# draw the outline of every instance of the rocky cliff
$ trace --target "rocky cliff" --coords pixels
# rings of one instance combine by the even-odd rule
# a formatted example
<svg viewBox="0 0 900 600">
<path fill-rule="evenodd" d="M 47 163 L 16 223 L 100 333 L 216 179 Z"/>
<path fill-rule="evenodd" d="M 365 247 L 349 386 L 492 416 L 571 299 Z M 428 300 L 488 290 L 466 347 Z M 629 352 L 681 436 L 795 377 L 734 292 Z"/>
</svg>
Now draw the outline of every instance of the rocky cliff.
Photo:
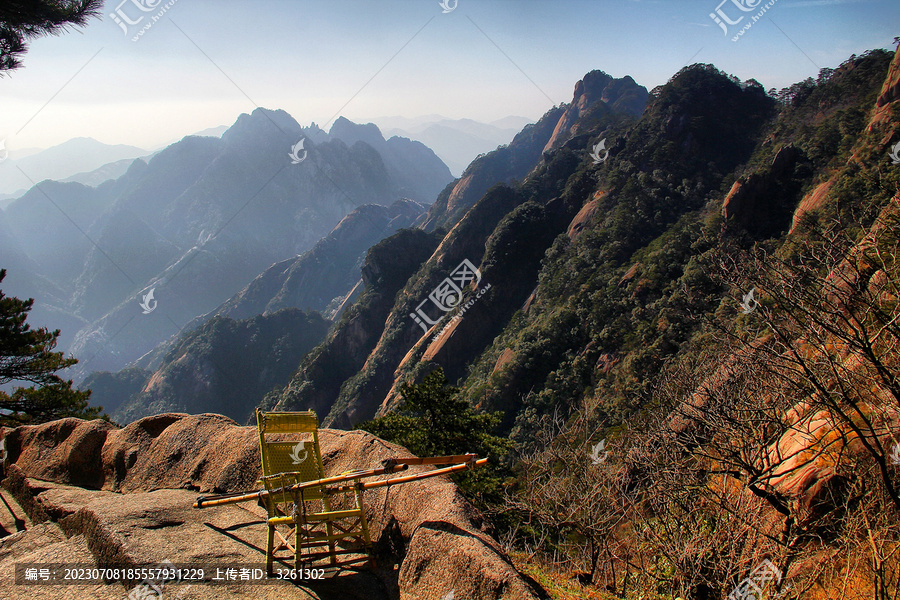
<svg viewBox="0 0 900 600">
<path fill-rule="evenodd" d="M 580 132 L 591 128 L 593 124 L 583 118 L 595 111 L 606 109 L 638 117 L 645 109 L 649 96 L 647 89 L 640 86 L 629 76 L 619 79 L 613 78 L 602 71 L 596 70 L 589 73 L 576 84 L 572 102 L 568 105 L 556 124 L 550 139 L 545 146 L 544 151 L 557 147 Z"/>
<path fill-rule="evenodd" d="M 6 448 L 4 498 L 15 498 L 12 508 L 22 529 L 0 539 L 0 584 L 13 598 L 68 597 L 123 598 L 136 582 L 112 580 L 103 585 L 54 587 L 14 585 L 14 562 L 78 562 L 89 565 L 152 565 L 168 560 L 176 564 L 201 563 L 209 567 L 239 563 L 264 567 L 265 512 L 251 502 L 199 510 L 190 508 L 197 495 L 251 490 L 260 473 L 258 440 L 255 427 L 242 427 L 220 415 L 163 414 L 142 419 L 121 430 L 105 422 L 71 419 L 3 431 Z M 294 584 L 281 582 L 264 585 L 200 583 L 173 585 L 173 592 L 183 598 L 302 598 L 387 600 L 448 597 L 523 600 L 547 597 L 536 584 L 517 572 L 490 533 L 480 514 L 467 503 L 448 479 L 443 477 L 365 492 L 365 507 L 379 568 Z M 320 430 L 320 438 L 326 475 L 375 466 L 388 457 L 409 456 L 404 449 L 362 432 Z"/>
</svg>

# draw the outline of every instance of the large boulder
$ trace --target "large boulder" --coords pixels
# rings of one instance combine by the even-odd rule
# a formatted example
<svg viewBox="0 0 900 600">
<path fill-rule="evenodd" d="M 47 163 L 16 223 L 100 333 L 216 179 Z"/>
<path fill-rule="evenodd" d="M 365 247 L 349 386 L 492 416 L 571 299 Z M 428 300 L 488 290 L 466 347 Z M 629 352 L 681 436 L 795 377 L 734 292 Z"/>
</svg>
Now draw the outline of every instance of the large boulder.
<svg viewBox="0 0 900 600">
<path fill-rule="evenodd" d="M 168 559 L 175 563 L 263 562 L 265 527 L 263 510 L 250 503 L 199 510 L 190 508 L 196 495 L 250 491 L 261 472 L 256 428 L 242 426 L 221 415 L 162 414 L 141 419 L 120 430 L 106 422 L 71 419 L 5 430 L 7 486 L 34 522 L 57 524 L 70 537 L 83 535 L 96 563 L 115 560 L 138 564 Z M 365 491 L 364 501 L 379 568 L 376 572 L 341 579 L 333 590 L 315 588 L 320 598 L 352 598 L 358 590 L 378 584 L 369 598 L 441 598 L 453 591 L 457 598 L 528 599 L 547 596 L 535 583 L 518 572 L 489 533 L 488 525 L 445 476 Z M 319 435 L 326 476 L 379 465 L 389 457 L 410 456 L 407 450 L 363 432 L 321 429 Z M 224 597 L 243 597 L 240 586 Z M 425 467 L 412 467 L 408 473 L 424 471 Z"/>
</svg>

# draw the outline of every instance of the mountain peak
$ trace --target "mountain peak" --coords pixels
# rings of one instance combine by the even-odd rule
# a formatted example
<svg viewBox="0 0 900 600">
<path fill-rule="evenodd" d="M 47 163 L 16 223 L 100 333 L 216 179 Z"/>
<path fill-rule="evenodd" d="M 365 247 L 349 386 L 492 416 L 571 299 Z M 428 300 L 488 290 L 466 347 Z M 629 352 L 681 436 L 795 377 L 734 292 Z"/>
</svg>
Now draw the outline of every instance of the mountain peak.
<svg viewBox="0 0 900 600">
<path fill-rule="evenodd" d="M 640 86 L 630 76 L 615 78 L 600 70 L 592 70 L 576 83 L 572 101 L 566 108 L 558 123 L 550 140 L 545 147 L 545 151 L 559 146 L 577 133 L 579 119 L 590 111 L 601 102 L 614 111 L 638 117 L 643 113 L 649 98 L 649 92 L 644 86 Z"/>
<path fill-rule="evenodd" d="M 309 126 L 303 129 L 304 135 L 316 143 L 321 143 L 329 140 L 329 134 L 322 129 L 313 121 Z"/>
<path fill-rule="evenodd" d="M 224 141 L 231 141 L 235 136 L 245 132 L 250 132 L 264 130 L 274 127 L 284 133 L 293 137 L 301 134 L 302 128 L 294 118 L 282 109 L 272 110 L 259 107 L 250 114 L 242 113 L 231 127 L 221 135 Z"/>
<path fill-rule="evenodd" d="M 357 124 L 341 116 L 333 124 L 329 132 L 330 136 L 339 139 L 349 146 L 351 146 L 358 141 L 362 141 L 368 144 L 374 148 L 377 148 L 384 144 L 385 140 L 379 128 L 374 123 L 361 124 Z"/>
<path fill-rule="evenodd" d="M 637 84 L 631 76 L 615 78 L 600 70 L 593 70 L 586 74 L 583 79 L 576 84 L 573 99 L 573 104 L 584 108 L 599 100 L 607 104 L 610 108 L 637 116 L 642 113 L 646 105 L 649 94 L 646 88 Z"/>
<path fill-rule="evenodd" d="M 592 70 L 585 75 L 583 79 L 577 82 L 575 87 L 574 96 L 576 99 L 586 93 L 601 91 L 613 80 L 613 77 L 601 70 Z"/>
</svg>

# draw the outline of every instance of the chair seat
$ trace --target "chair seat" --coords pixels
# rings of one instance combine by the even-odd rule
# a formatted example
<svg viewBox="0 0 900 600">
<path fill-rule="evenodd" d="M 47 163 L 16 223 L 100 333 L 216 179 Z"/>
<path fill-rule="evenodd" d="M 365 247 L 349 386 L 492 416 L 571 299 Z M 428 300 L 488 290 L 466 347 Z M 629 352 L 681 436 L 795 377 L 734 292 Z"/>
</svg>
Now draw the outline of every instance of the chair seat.
<svg viewBox="0 0 900 600">
<path fill-rule="evenodd" d="M 306 522 L 317 521 L 330 521 L 348 518 L 358 517 L 363 515 L 363 511 L 358 509 L 349 509 L 351 510 L 331 511 L 308 514 L 304 515 L 302 521 Z M 270 524 L 287 524 L 295 522 L 294 517 L 290 516 L 280 516 L 267 519 Z"/>
<path fill-rule="evenodd" d="M 330 511 L 318 513 L 308 514 L 304 516 L 304 520 L 309 521 L 322 521 L 358 517 L 362 515 L 363 511 L 359 509 L 350 509 L 346 510 Z"/>
</svg>

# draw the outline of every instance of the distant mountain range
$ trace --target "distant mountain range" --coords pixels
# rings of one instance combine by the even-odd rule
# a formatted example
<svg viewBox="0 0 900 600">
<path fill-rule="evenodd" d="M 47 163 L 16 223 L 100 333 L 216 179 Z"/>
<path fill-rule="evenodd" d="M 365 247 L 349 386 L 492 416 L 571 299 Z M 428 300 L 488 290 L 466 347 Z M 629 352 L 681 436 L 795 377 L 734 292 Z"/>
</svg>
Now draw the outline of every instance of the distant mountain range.
<svg viewBox="0 0 900 600">
<path fill-rule="evenodd" d="M 436 114 L 412 119 L 403 117 L 383 117 L 371 119 L 388 136 L 396 136 L 405 137 L 422 142 L 433 150 L 448 166 L 455 176 L 459 176 L 478 155 L 492 151 L 501 145 L 508 144 L 519 131 L 534 120 L 523 117 L 510 116 L 488 123 L 483 123 L 468 119 L 449 119 Z"/>
<path fill-rule="evenodd" d="M 46 149 L 32 148 L 11 151 L 8 159 L 0 164 L 0 210 L 22 195 L 36 183 L 47 179 L 68 182 L 75 182 L 95 187 L 107 180 L 122 176 L 135 158 L 147 158 L 170 144 L 152 151 L 128 145 L 109 145 L 90 138 L 80 137 Z M 395 136 L 422 142 L 438 155 L 457 177 L 476 156 L 509 142 L 530 120 L 524 117 L 510 116 L 487 123 L 466 119 L 451 119 L 438 115 L 430 115 L 417 118 L 385 117 L 370 119 L 383 133 L 385 140 Z M 220 137 L 230 126 L 223 125 L 205 129 L 189 135 L 201 137 Z"/>
<path fill-rule="evenodd" d="M 134 160 L 123 175 L 94 187 L 75 182 L 43 181 L 0 212 L 0 254 L 9 272 L 3 286 L 6 294 L 38 299 L 28 322 L 64 330 L 59 347 L 76 355 L 82 362 L 68 375 L 78 380 L 91 371 L 116 370 L 156 347 L 191 320 L 216 308 L 267 268 L 309 250 L 355 208 L 369 204 L 389 206 L 406 197 L 414 207 L 406 225 L 453 179 L 447 166 L 423 144 L 400 138 L 384 139 L 377 127 L 338 119 L 328 133 L 316 127 L 303 128 L 285 112 L 261 109 L 242 115 L 220 138 L 189 136 L 145 159 Z M 349 272 L 350 288 L 359 277 Z"/>
<path fill-rule="evenodd" d="M 38 182 L 48 179 L 69 182 L 75 182 L 94 187 L 110 179 L 116 179 L 125 173 L 135 158 L 147 158 L 156 152 L 127 145 L 109 145 L 90 138 L 75 138 L 47 149 L 31 148 L 11 151 L 9 160 L 0 164 L 0 209 L 5 208 L 12 200 L 21 196 L 32 186 L 31 181 Z M 191 135 L 205 137 L 220 137 L 229 127 L 224 125 L 199 131 Z M 21 167 L 29 177 L 24 177 L 17 167 Z"/>
<path fill-rule="evenodd" d="M 43 180 L 66 180 L 78 174 L 88 173 L 110 163 L 147 156 L 151 151 L 128 145 L 109 145 L 90 138 L 81 137 L 71 139 L 61 144 L 18 158 L 12 152 L 9 159 L 0 163 L 0 194 L 17 196 Z"/>
</svg>

